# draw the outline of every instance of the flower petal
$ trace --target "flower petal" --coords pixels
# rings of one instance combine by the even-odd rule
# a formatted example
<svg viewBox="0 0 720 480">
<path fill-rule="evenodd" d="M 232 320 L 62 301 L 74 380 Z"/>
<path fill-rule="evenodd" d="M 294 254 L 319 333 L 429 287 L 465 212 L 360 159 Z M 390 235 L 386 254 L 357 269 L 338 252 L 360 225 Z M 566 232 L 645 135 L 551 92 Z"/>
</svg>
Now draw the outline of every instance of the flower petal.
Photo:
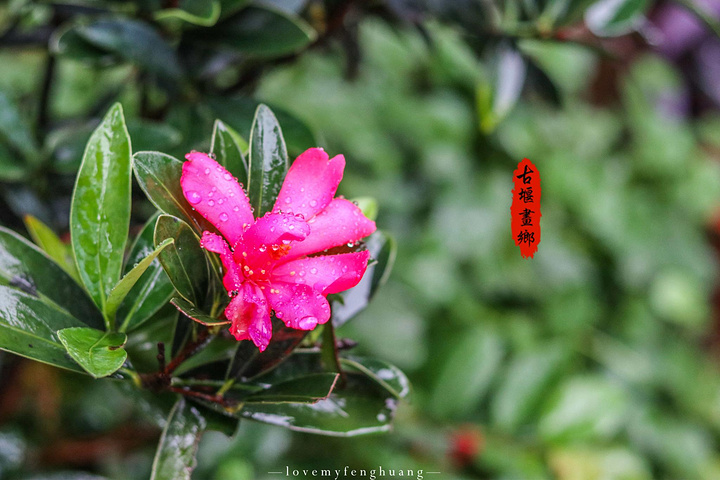
<svg viewBox="0 0 720 480">
<path fill-rule="evenodd" d="M 290 283 L 276 282 L 262 288 L 276 316 L 284 322 L 287 327 L 303 330 L 312 330 L 316 325 L 326 323 L 330 317 L 330 307 L 324 296 L 307 285 Z"/>
<path fill-rule="evenodd" d="M 185 156 L 188 161 L 184 162 L 181 184 L 184 195 L 188 201 L 200 214 L 214 225 L 232 245 L 236 243 L 242 235 L 245 226 L 253 223 L 253 214 L 247 197 L 242 187 L 234 177 L 223 167 L 204 153 L 193 152 Z"/>
<path fill-rule="evenodd" d="M 273 272 L 272 281 L 304 284 L 325 295 L 334 293 L 338 293 L 353 287 L 358 284 L 365 272 L 370 254 L 367 250 L 359 252 L 334 255 L 327 255 L 293 260 L 276 267 Z"/>
<path fill-rule="evenodd" d="M 245 282 L 242 286 L 238 295 L 230 302 L 225 311 L 225 315 L 232 323 L 229 331 L 238 341 L 248 339 L 252 340 L 262 353 L 270 342 L 272 334 L 272 324 L 267 300 L 258 286 L 251 282 Z"/>
<path fill-rule="evenodd" d="M 249 227 L 234 249 L 234 257 L 237 263 L 242 263 L 256 274 L 258 269 L 264 269 L 269 275 L 269 267 L 286 254 L 290 248 L 289 243 L 294 240 L 299 241 L 304 239 L 310 232 L 310 227 L 301 217 L 289 214 L 268 212 Z"/>
<path fill-rule="evenodd" d="M 222 237 L 211 232 L 205 231 L 200 242 L 201 246 L 209 251 L 219 254 L 225 270 L 225 274 L 223 278 L 223 284 L 228 292 L 238 291 L 243 280 L 242 276 L 237 265 L 234 260 L 228 244 Z"/>
<path fill-rule="evenodd" d="M 373 233 L 376 229 L 375 223 L 364 216 L 359 208 L 350 201 L 340 198 L 334 198 L 324 210 L 308 221 L 310 228 L 310 234 L 301 242 L 294 242 L 286 259 L 288 260 L 315 253 L 350 242 L 355 242 Z"/>
<path fill-rule="evenodd" d="M 274 211 L 281 211 L 304 215 L 305 219 L 310 219 L 325 208 L 332 200 L 343 175 L 345 160 L 343 155 L 337 155 L 328 161 L 328 155 L 322 148 L 311 148 L 302 153 L 293 163 L 285 178 L 274 207 Z"/>
</svg>

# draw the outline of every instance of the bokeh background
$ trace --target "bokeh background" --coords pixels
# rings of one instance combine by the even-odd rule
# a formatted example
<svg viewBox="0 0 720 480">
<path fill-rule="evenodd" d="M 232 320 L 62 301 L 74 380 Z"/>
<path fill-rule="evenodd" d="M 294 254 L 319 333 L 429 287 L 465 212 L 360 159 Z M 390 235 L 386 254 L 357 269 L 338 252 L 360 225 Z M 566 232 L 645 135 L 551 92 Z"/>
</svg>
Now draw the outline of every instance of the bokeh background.
<svg viewBox="0 0 720 480">
<path fill-rule="evenodd" d="M 349 160 L 341 193 L 378 199 L 378 225 L 397 238 L 399 250 L 393 276 L 368 309 L 337 333 L 358 342 L 356 349 L 399 365 L 413 382 L 411 401 L 400 406 L 392 433 L 345 439 L 315 436 L 244 421 L 233 439 L 212 431 L 203 438 L 193 479 L 223 480 L 279 478 L 266 472 L 308 468 L 396 468 L 442 472 L 441 479 L 683 480 L 720 478 L 720 336 L 717 251 L 720 228 L 720 5 L 717 0 L 544 0 L 366 1 L 338 0 L 214 1 L 10 0 L 0 5 L 0 223 L 26 235 L 21 217 L 33 214 L 67 237 L 69 200 L 85 142 L 107 107 L 120 100 L 128 118 L 134 150 L 161 150 L 180 156 L 192 149 L 207 150 L 215 117 L 247 135 L 255 106 L 262 101 L 277 111 L 293 157 L 314 144 Z M 147 479 L 160 430 L 136 399 L 110 381 L 94 381 L 0 352 L 0 479 Z M 511 173 L 523 156 L 532 159 L 542 177 L 542 241 L 533 260 L 522 259 L 510 233 Z M 153 212 L 137 187 L 132 222 L 138 228 Z"/>
</svg>

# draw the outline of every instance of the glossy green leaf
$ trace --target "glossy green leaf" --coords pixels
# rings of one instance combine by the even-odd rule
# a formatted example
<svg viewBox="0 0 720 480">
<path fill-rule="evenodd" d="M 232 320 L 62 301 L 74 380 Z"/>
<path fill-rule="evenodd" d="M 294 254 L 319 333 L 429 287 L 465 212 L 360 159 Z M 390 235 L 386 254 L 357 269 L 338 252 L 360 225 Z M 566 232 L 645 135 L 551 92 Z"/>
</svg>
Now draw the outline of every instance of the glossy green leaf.
<svg viewBox="0 0 720 480">
<path fill-rule="evenodd" d="M 411 389 L 410 383 L 406 376 L 398 367 L 379 359 L 368 358 L 348 355 L 350 356 L 340 358 L 340 362 L 343 367 L 355 369 L 363 373 L 375 381 L 394 396 L 399 399 L 407 397 Z"/>
<path fill-rule="evenodd" d="M 180 181 L 182 174 L 182 162 L 174 157 L 158 152 L 137 152 L 133 158 L 133 167 L 138 183 L 150 201 L 160 210 L 165 213 L 179 218 L 194 226 L 199 233 L 206 229 L 208 224 L 201 216 L 195 215 L 190 205 L 184 197 L 181 187 Z"/>
<path fill-rule="evenodd" d="M 56 333 L 59 329 L 85 326 L 82 322 L 55 306 L 34 296 L 9 287 L 0 285 L 0 349 L 4 350 L 38 361 L 77 372 L 85 372 L 67 354 Z"/>
<path fill-rule="evenodd" d="M 165 273 L 159 260 L 155 258 L 127 294 L 117 312 L 118 324 L 121 325 L 120 331 L 131 331 L 140 326 L 168 303 L 174 291 L 174 287 Z M 127 260 L 124 272 L 126 276 L 132 270 L 134 265 L 151 255 L 154 250 L 154 234 L 157 215 L 154 215 L 145 225 L 132 246 Z"/>
<path fill-rule="evenodd" d="M 592 4 L 585 12 L 585 21 L 589 29 L 598 36 L 619 36 L 630 32 L 639 26 L 642 20 L 643 16 L 649 5 L 648 0 L 601 0 Z"/>
<path fill-rule="evenodd" d="M 260 217 L 266 212 L 271 210 L 278 195 L 289 166 L 286 146 L 282 134 L 280 126 L 275 116 L 267 106 L 261 105 L 257 108 L 251 134 L 248 188 L 248 196 L 256 217 Z"/>
<path fill-rule="evenodd" d="M 104 323 L 100 312 L 83 288 L 78 285 L 71 277 L 48 256 L 34 245 L 13 231 L 0 227 L 0 283 L 8 284 L 33 295 L 39 295 L 51 300 L 88 326 L 102 328 Z"/>
<path fill-rule="evenodd" d="M 111 291 L 107 298 L 105 314 L 109 318 L 114 318 L 119 307 L 129 292 L 153 262 L 163 249 L 175 242 L 171 237 L 164 240 L 147 256 L 135 265 L 115 286 Z"/>
<path fill-rule="evenodd" d="M 526 77 L 527 66 L 525 61 L 517 49 L 504 43 L 497 47 L 490 64 L 492 74 L 488 80 L 478 85 L 476 95 L 476 104 L 481 130 L 487 133 L 492 132 L 495 128 L 509 113 L 514 107 L 520 97 Z"/>
<path fill-rule="evenodd" d="M 177 368 L 175 372 L 176 375 L 206 378 L 212 380 L 222 380 L 228 364 L 234 353 L 237 342 L 234 338 L 217 335 L 211 338 L 203 347 L 203 348 Z"/>
<path fill-rule="evenodd" d="M 271 403 L 314 403 L 323 399 L 327 399 L 333 390 L 339 378 L 339 374 L 333 373 L 317 373 L 298 377 L 273 385 L 268 388 L 257 393 L 252 394 L 244 398 L 244 402 L 248 403 L 252 402 Z"/>
<path fill-rule="evenodd" d="M 369 265 L 365 274 L 358 285 L 340 294 L 342 301 L 333 301 L 332 312 L 332 321 L 336 328 L 342 325 L 362 311 L 369 303 L 378 290 L 387 280 L 393 268 L 397 252 L 397 244 L 393 238 L 381 231 L 377 231 L 366 240 L 366 247 L 372 258 L 376 259 L 376 263 Z"/>
<path fill-rule="evenodd" d="M 121 105 L 115 104 L 89 139 L 76 181 L 70 215 L 70 227 L 73 251 L 80 276 L 86 288 L 97 305 L 104 311 L 107 295 L 120 278 L 128 235 L 131 197 L 131 153 L 130 140 L 125 124 Z"/>
<path fill-rule="evenodd" d="M 135 20 L 114 17 L 99 19 L 87 24 L 75 26 L 78 36 L 93 46 L 112 53 L 124 59 L 137 65 L 143 69 L 166 77 L 177 78 L 183 74 L 175 52 L 160 34 L 148 24 Z"/>
<path fill-rule="evenodd" d="M 376 199 L 372 197 L 357 197 L 351 200 L 358 205 L 364 216 L 371 220 L 375 221 L 376 220 L 379 208 L 378 203 Z"/>
<path fill-rule="evenodd" d="M 246 160 L 242 152 L 248 151 L 249 146 L 239 134 L 219 120 L 216 120 L 211 143 L 211 152 L 215 155 L 215 159 L 229 171 L 232 175 L 236 176 L 241 184 L 246 185 L 248 177 L 248 169 Z"/>
<path fill-rule="evenodd" d="M 122 367 L 127 357 L 126 351 L 122 347 L 126 344 L 127 336 L 123 333 L 106 332 L 90 328 L 78 327 L 61 329 L 56 333 L 68 353 L 83 369 L 95 378 L 101 378 L 110 375 Z"/>
<path fill-rule="evenodd" d="M 39 149 L 30 128 L 21 116 L 16 105 L 4 92 L 0 91 L 0 139 L 3 139 L 16 150 L 24 155 L 28 162 L 36 164 L 40 160 L 39 155 Z"/>
<path fill-rule="evenodd" d="M 229 320 L 220 319 L 213 317 L 191 304 L 186 300 L 182 298 L 174 298 L 170 301 L 177 309 L 190 318 L 195 321 L 206 326 L 213 326 L 229 324 Z"/>
<path fill-rule="evenodd" d="M 312 27 L 299 17 L 271 8 L 256 6 L 251 6 L 220 22 L 210 31 L 202 32 L 198 35 L 203 41 L 235 50 L 247 55 L 265 58 L 271 58 L 291 54 L 299 51 L 311 44 L 317 37 L 317 33 Z"/>
<path fill-rule="evenodd" d="M 396 398 L 365 375 L 350 373 L 347 377 L 346 385 L 342 389 L 336 388 L 328 398 L 311 404 L 288 403 L 246 403 L 240 413 L 242 417 L 262 422 L 285 427 L 293 430 L 326 435 L 347 437 L 390 430 L 390 424 L 396 408 Z"/>
<path fill-rule="evenodd" d="M 187 402 L 184 398 L 180 398 L 172 409 L 162 434 L 154 460 L 152 468 L 151 480 L 189 480 L 197 462 L 195 458 L 200 439 L 207 426 L 207 422 L 197 406 Z"/>
<path fill-rule="evenodd" d="M 25 215 L 24 220 L 25 226 L 34 242 L 75 280 L 80 283 L 80 278 L 76 268 L 75 263 L 69 248 L 48 226 L 32 215 Z"/>
<path fill-rule="evenodd" d="M 216 0 L 209 1 L 205 0 L 180 0 L 177 4 L 177 8 L 165 9 L 156 12 L 154 16 L 156 20 L 173 19 L 178 19 L 196 25 L 207 27 L 212 26 L 216 23 L 220 16 L 221 10 L 220 2 Z"/>
<path fill-rule="evenodd" d="M 195 306 L 201 306 L 205 298 L 208 282 L 208 268 L 204 251 L 201 247 L 198 238 L 187 223 L 175 217 L 167 215 L 162 215 L 157 219 L 154 238 L 155 244 L 159 245 L 167 239 L 174 238 L 174 243 L 162 251 L 159 256 L 160 263 L 178 293 L 186 300 Z"/>
</svg>

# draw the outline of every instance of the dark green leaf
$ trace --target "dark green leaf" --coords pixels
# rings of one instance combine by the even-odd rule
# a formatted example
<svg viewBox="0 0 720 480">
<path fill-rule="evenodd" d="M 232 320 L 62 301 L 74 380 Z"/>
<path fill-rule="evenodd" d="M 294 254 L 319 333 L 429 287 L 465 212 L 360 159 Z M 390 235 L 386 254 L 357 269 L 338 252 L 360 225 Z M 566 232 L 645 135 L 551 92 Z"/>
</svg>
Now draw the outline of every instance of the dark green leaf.
<svg viewBox="0 0 720 480">
<path fill-rule="evenodd" d="M 118 308 L 129 292 L 153 262 L 159 253 L 174 242 L 173 238 L 168 238 L 163 241 L 147 256 L 139 262 L 117 283 L 108 296 L 106 306 L 106 316 L 109 318 L 114 318 Z"/>
<path fill-rule="evenodd" d="M 241 184 L 246 185 L 248 177 L 248 167 L 242 151 L 248 151 L 249 146 L 239 134 L 226 125 L 221 120 L 216 120 L 213 133 L 211 145 L 211 152 L 215 155 L 215 159 L 229 171 L 232 175 L 236 176 Z"/>
<path fill-rule="evenodd" d="M 377 231 L 366 240 L 366 246 L 372 257 L 376 259 L 376 263 L 370 265 L 362 279 L 356 286 L 340 294 L 342 301 L 333 302 L 332 311 L 332 321 L 336 328 L 342 325 L 355 316 L 367 306 L 380 287 L 386 282 L 392 270 L 397 252 L 397 244 L 393 238 L 381 231 Z"/>
<path fill-rule="evenodd" d="M 520 53 L 515 47 L 505 44 L 501 44 L 496 49 L 490 63 L 492 75 L 489 81 L 478 86 L 476 101 L 481 130 L 487 133 L 492 132 L 514 107 L 519 98 L 522 91 L 526 76 L 526 63 Z"/>
<path fill-rule="evenodd" d="M 171 78 L 177 78 L 183 75 L 175 52 L 157 31 L 147 24 L 139 21 L 116 17 L 96 20 L 86 25 L 79 25 L 75 27 L 78 36 L 93 46 L 114 54 L 148 71 Z"/>
<path fill-rule="evenodd" d="M 288 169 L 288 160 L 286 147 L 279 124 L 275 116 L 267 106 L 261 105 L 257 108 L 251 132 L 249 176 L 247 188 L 250 201 L 256 217 L 260 217 L 266 212 L 271 210 L 279 192 Z"/>
<path fill-rule="evenodd" d="M 101 314 L 87 294 L 66 272 L 35 246 L 11 230 L 0 227 L 0 283 L 9 284 L 34 295 L 40 295 L 49 299 L 89 326 L 100 328 L 104 325 Z"/>
<path fill-rule="evenodd" d="M 275 384 L 260 392 L 252 394 L 244 398 L 245 403 L 255 402 L 268 403 L 313 403 L 327 398 L 332 392 L 339 377 L 339 374 L 333 373 L 317 373 L 294 378 L 281 383 Z"/>
<path fill-rule="evenodd" d="M 121 331 L 131 331 L 140 326 L 168 302 L 174 292 L 173 286 L 163 269 L 158 259 L 154 259 L 137 282 L 130 290 L 118 310 L 118 318 Z M 138 236 L 131 249 L 125 267 L 125 274 L 129 273 L 133 266 L 152 253 L 154 249 L 154 232 L 157 219 L 157 214 L 147 222 Z"/>
<path fill-rule="evenodd" d="M 120 278 L 129 228 L 131 193 L 131 151 L 129 135 L 126 129 L 121 105 L 117 104 L 110 109 L 100 126 L 93 133 L 87 145 L 75 186 L 70 215 L 70 227 L 73 250 L 80 276 L 86 288 L 97 305 L 104 311 L 107 295 Z"/>
<path fill-rule="evenodd" d="M 167 215 L 161 215 L 156 223 L 154 239 L 156 246 L 171 237 L 175 242 L 160 253 L 159 258 L 164 270 L 175 288 L 181 296 L 194 305 L 201 306 L 205 298 L 208 282 L 208 267 L 204 251 L 201 247 L 198 238 L 187 223 L 175 217 Z"/>
<path fill-rule="evenodd" d="M 349 356 L 340 358 L 341 365 L 358 370 L 371 378 L 397 398 L 405 398 L 410 392 L 410 382 L 402 371 L 397 367 L 391 364 L 378 359 L 369 358 L 354 356 Z"/>
<path fill-rule="evenodd" d="M 353 436 L 390 430 L 390 423 L 396 408 L 396 398 L 365 375 L 349 373 L 344 389 L 336 388 L 328 398 L 311 404 L 285 403 L 246 403 L 240 413 L 243 417 L 270 424 L 282 426 L 293 430 L 333 436 Z"/>
<path fill-rule="evenodd" d="M 128 120 L 127 126 L 132 142 L 135 151 L 153 150 L 166 151 L 178 146 L 182 140 L 182 135 L 179 131 L 168 124 L 137 119 Z"/>
<path fill-rule="evenodd" d="M 194 214 L 192 208 L 184 197 L 181 187 L 180 180 L 182 173 L 182 162 L 174 157 L 157 152 L 137 152 L 133 158 L 133 166 L 138 183 L 150 201 L 161 211 L 184 220 L 195 227 L 198 232 L 208 229 L 208 223 L 198 215 Z"/>
<path fill-rule="evenodd" d="M 95 378 L 101 378 L 110 375 L 122 367 L 127 357 L 126 351 L 122 347 L 126 344 L 127 336 L 123 333 L 106 332 L 90 328 L 80 327 L 60 329 L 57 334 L 69 355 L 86 371 Z"/>
<path fill-rule="evenodd" d="M 601 0 L 592 4 L 585 12 L 585 21 L 589 29 L 598 36 L 616 36 L 623 35 L 630 32 L 640 25 L 644 13 L 650 4 L 647 0 Z"/>
<path fill-rule="evenodd" d="M 237 14 L 217 24 L 212 30 L 201 32 L 198 36 L 202 41 L 238 51 L 244 54 L 266 58 L 271 58 L 291 54 L 299 51 L 311 44 L 316 38 L 317 34 L 313 28 L 300 18 L 275 9 L 256 6 L 252 6 L 242 10 Z"/>
<path fill-rule="evenodd" d="M 199 441 L 207 426 L 207 422 L 198 407 L 187 402 L 184 398 L 180 398 L 171 411 L 165 428 L 162 434 L 155 457 L 152 469 L 151 480 L 189 480 L 196 463 L 196 455 Z"/>
<path fill-rule="evenodd" d="M 38 361 L 70 370 L 84 373 L 83 369 L 67 356 L 65 349 L 56 335 L 56 331 L 63 328 L 82 327 L 84 324 L 64 311 L 51 304 L 29 294 L 4 286 L 0 285 L 0 349 L 8 351 Z"/>
<path fill-rule="evenodd" d="M 206 326 L 214 326 L 227 324 L 231 321 L 224 319 L 219 319 L 211 316 L 186 300 L 182 298 L 174 298 L 170 301 L 177 309 L 188 317 L 197 322 Z"/>
<path fill-rule="evenodd" d="M 105 67 L 119 63 L 121 59 L 119 56 L 112 52 L 94 45 L 81 36 L 78 31 L 77 26 L 73 25 L 69 25 L 55 31 L 50 40 L 50 51 L 55 54 L 92 65 L 101 67 Z"/>
<path fill-rule="evenodd" d="M 156 20 L 162 20 L 170 18 L 177 19 L 193 24 L 207 27 L 212 26 L 216 23 L 220 16 L 221 9 L 220 2 L 216 0 L 209 1 L 205 0 L 180 0 L 177 4 L 177 8 L 166 9 L 156 12 L 154 16 Z"/>
<path fill-rule="evenodd" d="M 62 242 L 60 238 L 46 225 L 34 216 L 30 215 L 25 215 L 24 220 L 25 226 L 34 242 L 75 280 L 80 283 L 79 275 L 76 268 L 74 260 L 68 246 Z"/>
<path fill-rule="evenodd" d="M 23 154 L 28 162 L 36 164 L 41 160 L 39 157 L 39 149 L 30 129 L 20 114 L 17 107 L 5 93 L 0 90 L 0 138 L 5 139 L 7 143 L 19 152 Z"/>
<path fill-rule="evenodd" d="M 12 152 L 4 145 L 0 142 L 0 180 L 8 182 L 17 182 L 22 180 L 28 175 L 28 170 L 26 166 L 18 155 Z"/>
</svg>

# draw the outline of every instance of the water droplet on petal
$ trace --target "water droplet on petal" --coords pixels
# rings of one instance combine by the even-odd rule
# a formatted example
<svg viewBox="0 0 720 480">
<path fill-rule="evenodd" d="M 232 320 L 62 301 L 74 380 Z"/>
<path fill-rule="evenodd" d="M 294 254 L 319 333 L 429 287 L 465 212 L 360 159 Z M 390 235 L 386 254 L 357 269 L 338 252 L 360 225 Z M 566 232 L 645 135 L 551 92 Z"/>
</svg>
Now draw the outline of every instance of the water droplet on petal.
<svg viewBox="0 0 720 480">
<path fill-rule="evenodd" d="M 224 213 L 221 213 L 219 217 L 221 221 L 225 222 L 225 221 L 229 220 L 227 219 L 229 218 L 227 213 L 223 212 Z"/>
<path fill-rule="evenodd" d="M 225 173 L 223 176 L 224 179 L 228 181 L 232 180 L 232 176 L 228 173 Z"/>
<path fill-rule="evenodd" d="M 213 201 L 212 199 L 208 201 L 208 205 L 211 207 L 213 207 L 215 204 L 214 199 Z"/>
<path fill-rule="evenodd" d="M 311 207 L 316 207 L 318 202 L 315 200 L 311 200 L 309 203 Z"/>
<path fill-rule="evenodd" d="M 309 316 L 298 321 L 298 326 L 299 328 L 308 330 L 313 328 L 317 325 L 318 321 L 317 317 Z"/>
<path fill-rule="evenodd" d="M 239 206 L 235 206 L 233 209 L 234 212 L 238 212 L 239 210 Z"/>
<path fill-rule="evenodd" d="M 218 201 L 218 204 L 222 204 L 224 203 L 224 199 L 220 198 Z"/>
<path fill-rule="evenodd" d="M 262 245 L 257 249 L 261 252 L 265 252 L 267 249 L 266 245 Z"/>
<path fill-rule="evenodd" d="M 310 269 L 310 273 L 312 274 L 316 274 L 317 272 L 317 268 L 314 267 Z"/>
<path fill-rule="evenodd" d="M 208 168 L 206 168 L 204 172 L 206 174 L 204 175 L 209 175 L 210 173 L 210 169 Z"/>
<path fill-rule="evenodd" d="M 290 197 L 286 197 L 285 202 L 286 204 L 290 204 L 292 201 Z"/>
<path fill-rule="evenodd" d="M 201 202 L 202 200 L 202 196 L 196 191 L 188 191 L 187 194 L 187 198 L 190 204 L 195 205 Z"/>
</svg>

